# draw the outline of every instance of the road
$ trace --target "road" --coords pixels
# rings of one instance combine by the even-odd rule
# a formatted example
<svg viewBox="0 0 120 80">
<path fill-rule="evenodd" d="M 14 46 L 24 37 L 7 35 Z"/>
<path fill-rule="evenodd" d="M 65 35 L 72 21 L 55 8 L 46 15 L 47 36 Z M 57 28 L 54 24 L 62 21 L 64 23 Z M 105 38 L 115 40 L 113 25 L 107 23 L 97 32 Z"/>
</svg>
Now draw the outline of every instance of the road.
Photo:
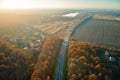
<svg viewBox="0 0 120 80">
<path fill-rule="evenodd" d="M 66 37 L 65 37 L 63 42 L 61 46 L 60 53 L 59 57 L 58 58 L 57 68 L 56 71 L 55 80 L 63 80 L 63 76 L 64 66 L 64 62 L 66 61 L 64 61 L 67 47 L 69 41 L 69 37 L 70 37 L 74 30 L 78 25 L 86 20 L 92 16 L 89 16 L 80 21 L 80 23 L 76 24 L 71 30 L 70 28 L 70 32 L 67 33 Z"/>
<path fill-rule="evenodd" d="M 68 43 L 70 34 L 70 32 L 64 40 L 61 47 L 60 54 L 58 60 L 57 69 L 56 73 L 55 80 L 62 80 L 63 76 L 64 65 L 64 61 L 66 50 Z"/>
</svg>

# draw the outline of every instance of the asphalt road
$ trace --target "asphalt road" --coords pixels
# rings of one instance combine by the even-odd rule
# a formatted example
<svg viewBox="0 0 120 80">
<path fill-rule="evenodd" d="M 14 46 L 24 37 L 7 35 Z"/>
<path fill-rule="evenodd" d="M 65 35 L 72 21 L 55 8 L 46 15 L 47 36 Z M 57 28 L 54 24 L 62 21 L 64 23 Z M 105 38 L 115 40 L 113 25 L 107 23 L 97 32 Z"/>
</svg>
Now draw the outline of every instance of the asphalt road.
<svg viewBox="0 0 120 80">
<path fill-rule="evenodd" d="M 60 54 L 58 60 L 57 69 L 56 73 L 55 80 L 62 80 L 63 76 L 63 72 L 64 68 L 63 70 L 64 66 L 64 61 L 66 50 L 68 44 L 69 38 L 69 34 L 64 40 L 61 47 Z"/>
<path fill-rule="evenodd" d="M 75 25 L 70 31 L 69 33 L 68 31 L 68 33 L 64 39 L 64 40 L 61 47 L 60 54 L 58 58 L 57 68 L 56 71 L 55 80 L 63 80 L 63 76 L 64 64 L 65 61 L 64 61 L 67 47 L 69 41 L 69 37 L 70 37 L 73 31 L 77 26 L 79 24 L 86 20 L 90 17 L 92 16 L 89 16 L 85 18 L 86 19 L 81 20 L 81 22 Z"/>
</svg>

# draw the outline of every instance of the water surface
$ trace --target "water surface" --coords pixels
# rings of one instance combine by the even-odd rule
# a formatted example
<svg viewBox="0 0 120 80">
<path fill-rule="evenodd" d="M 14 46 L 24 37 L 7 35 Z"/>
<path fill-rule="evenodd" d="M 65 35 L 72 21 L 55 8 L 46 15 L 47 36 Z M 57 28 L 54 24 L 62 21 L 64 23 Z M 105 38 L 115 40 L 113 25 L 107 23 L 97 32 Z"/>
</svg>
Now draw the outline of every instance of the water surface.
<svg viewBox="0 0 120 80">
<path fill-rule="evenodd" d="M 73 13 L 68 13 L 70 14 L 61 15 L 64 17 L 74 17 L 80 14 L 81 13 L 75 12 Z"/>
</svg>

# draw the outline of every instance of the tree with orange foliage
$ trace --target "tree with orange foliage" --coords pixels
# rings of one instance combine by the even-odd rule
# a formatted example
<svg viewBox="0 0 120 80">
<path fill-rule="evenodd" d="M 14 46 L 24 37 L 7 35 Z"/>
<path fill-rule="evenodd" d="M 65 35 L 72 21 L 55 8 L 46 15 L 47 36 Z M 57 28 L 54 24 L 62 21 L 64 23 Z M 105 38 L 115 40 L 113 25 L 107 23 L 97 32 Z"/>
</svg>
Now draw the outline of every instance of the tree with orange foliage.
<svg viewBox="0 0 120 80">
<path fill-rule="evenodd" d="M 55 36 L 50 36 L 52 37 L 47 38 L 42 47 L 41 52 L 38 57 L 38 63 L 36 65 L 35 71 L 33 73 L 31 77 L 32 80 L 40 79 L 43 80 L 53 80 L 54 78 L 56 64 L 59 53 L 60 48 L 62 40 Z"/>
<path fill-rule="evenodd" d="M 91 74 L 90 73 L 89 78 L 88 80 L 98 80 L 97 76 L 95 74 Z"/>
<path fill-rule="evenodd" d="M 68 59 L 67 66 L 68 70 L 67 79 L 71 79 L 71 80 L 73 79 L 80 80 L 84 79 L 82 80 L 107 80 L 105 79 L 109 80 L 113 79 L 114 80 L 119 80 L 120 78 L 120 77 L 117 76 L 120 74 L 120 72 L 117 71 L 120 70 L 119 66 L 115 65 L 111 63 L 110 65 L 108 61 L 108 63 L 103 63 L 99 60 L 102 58 L 100 57 L 104 55 L 104 52 L 103 55 L 101 55 L 102 53 L 97 54 L 98 47 L 97 49 L 96 46 L 90 43 L 75 41 L 71 41 L 69 42 L 68 51 Z M 102 50 L 104 49 L 99 47 L 99 52 L 100 50 L 104 51 Z M 73 74 L 77 74 L 75 75 L 74 75 Z M 101 56 L 99 56 L 100 54 Z M 107 62 L 106 60 L 105 62 Z M 72 75 L 74 76 L 72 77 Z M 115 76 L 112 76 L 113 75 Z"/>
<path fill-rule="evenodd" d="M 0 79 L 5 80 L 25 80 L 27 77 L 26 72 L 27 68 L 26 70 L 27 66 L 27 59 L 26 52 L 25 52 L 20 49 L 13 48 L 11 45 L 4 41 L 1 41 L 0 39 Z"/>
</svg>

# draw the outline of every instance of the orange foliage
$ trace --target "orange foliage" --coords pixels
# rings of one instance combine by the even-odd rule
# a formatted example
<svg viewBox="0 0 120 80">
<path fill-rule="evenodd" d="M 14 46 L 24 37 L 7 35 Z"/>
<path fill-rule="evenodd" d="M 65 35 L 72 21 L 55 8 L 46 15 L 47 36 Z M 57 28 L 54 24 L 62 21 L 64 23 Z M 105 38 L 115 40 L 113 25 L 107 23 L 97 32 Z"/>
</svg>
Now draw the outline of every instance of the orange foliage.
<svg viewBox="0 0 120 80">
<path fill-rule="evenodd" d="M 27 77 L 26 72 L 27 68 L 26 70 L 27 66 L 27 57 L 25 52 L 20 49 L 13 48 L 11 45 L 6 42 L 5 42 L 1 40 L 0 41 L 0 79 L 3 80 L 25 80 Z"/>
<path fill-rule="evenodd" d="M 98 63 L 95 67 L 95 69 L 101 69 L 100 63 L 99 65 Z"/>
<path fill-rule="evenodd" d="M 97 53 L 98 48 L 96 48 L 96 46 L 94 44 L 82 42 L 76 41 L 71 41 L 69 42 L 68 51 L 68 65 L 67 63 L 68 70 L 67 79 L 70 80 L 83 80 L 81 79 L 86 80 L 108 80 L 113 78 L 111 75 L 116 74 L 117 76 L 117 79 L 114 76 L 115 80 L 119 80 L 120 78 L 118 78 L 118 75 L 120 74 L 112 73 L 112 72 L 116 70 L 120 70 L 120 68 L 115 65 L 111 65 L 114 67 L 112 69 L 110 66 L 111 64 L 102 63 L 100 62 L 100 58 L 97 54 L 96 51 Z M 104 49 L 102 48 L 101 48 L 102 50 Z M 100 48 L 99 49 L 100 51 Z"/>
<path fill-rule="evenodd" d="M 89 76 L 89 80 L 98 80 L 96 75 L 94 74 L 90 74 Z"/>
<path fill-rule="evenodd" d="M 54 77 L 56 64 L 59 53 L 59 51 L 61 44 L 62 41 L 58 38 L 58 37 L 55 36 L 47 38 L 42 47 L 41 53 L 39 54 L 38 59 L 38 63 L 37 63 L 35 71 L 33 73 L 31 78 L 33 79 L 31 80 L 38 80 L 36 79 L 43 80 L 53 80 Z"/>
</svg>

